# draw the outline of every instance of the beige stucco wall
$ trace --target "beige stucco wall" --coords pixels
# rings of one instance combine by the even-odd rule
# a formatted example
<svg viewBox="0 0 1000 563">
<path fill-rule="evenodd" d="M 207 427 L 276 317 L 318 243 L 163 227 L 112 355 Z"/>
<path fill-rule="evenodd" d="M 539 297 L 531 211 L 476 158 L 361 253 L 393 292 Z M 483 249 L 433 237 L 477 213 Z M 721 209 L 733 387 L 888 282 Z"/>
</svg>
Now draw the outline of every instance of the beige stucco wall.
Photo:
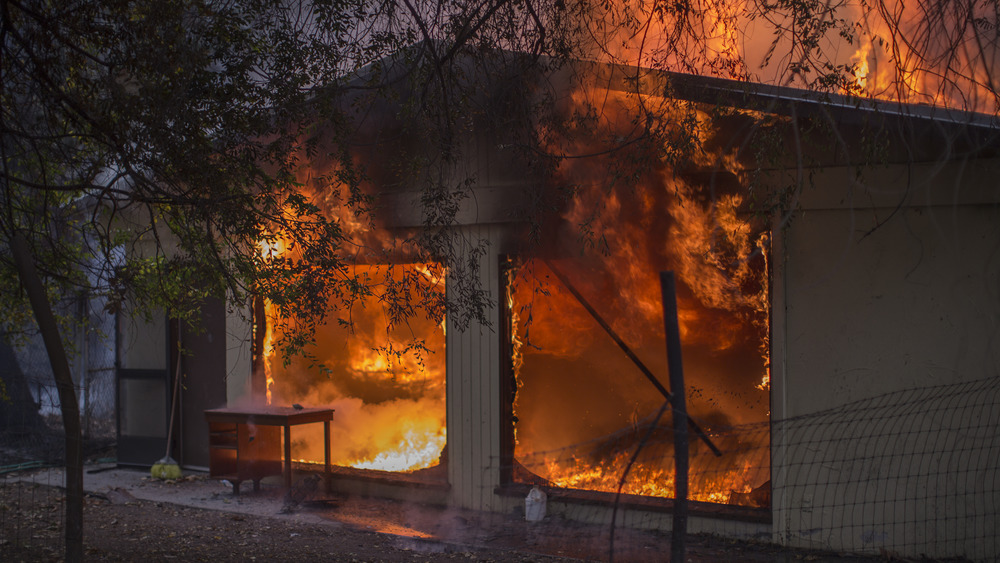
<svg viewBox="0 0 1000 563">
<path fill-rule="evenodd" d="M 814 171 L 815 184 L 801 189 L 794 211 L 775 218 L 772 342 L 772 469 L 774 489 L 774 540 L 790 545 L 865 552 L 884 550 L 910 556 L 992 558 L 1000 556 L 997 533 L 1000 397 L 996 384 L 1000 366 L 1000 161 L 974 161 L 959 163 L 883 167 L 859 177 L 854 167 Z"/>
</svg>

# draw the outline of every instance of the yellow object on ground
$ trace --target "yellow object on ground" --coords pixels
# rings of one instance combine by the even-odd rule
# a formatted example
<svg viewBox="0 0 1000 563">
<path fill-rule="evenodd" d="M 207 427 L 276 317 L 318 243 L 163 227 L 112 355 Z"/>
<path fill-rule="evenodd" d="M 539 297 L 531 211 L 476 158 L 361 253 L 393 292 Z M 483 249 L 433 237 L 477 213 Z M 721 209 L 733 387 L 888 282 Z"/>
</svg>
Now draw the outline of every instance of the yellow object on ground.
<svg viewBox="0 0 1000 563">
<path fill-rule="evenodd" d="M 168 457 L 163 459 L 162 459 L 152 466 L 151 473 L 151 477 L 164 480 L 179 479 L 182 477 L 182 472 L 178 464 L 172 458 Z"/>
</svg>

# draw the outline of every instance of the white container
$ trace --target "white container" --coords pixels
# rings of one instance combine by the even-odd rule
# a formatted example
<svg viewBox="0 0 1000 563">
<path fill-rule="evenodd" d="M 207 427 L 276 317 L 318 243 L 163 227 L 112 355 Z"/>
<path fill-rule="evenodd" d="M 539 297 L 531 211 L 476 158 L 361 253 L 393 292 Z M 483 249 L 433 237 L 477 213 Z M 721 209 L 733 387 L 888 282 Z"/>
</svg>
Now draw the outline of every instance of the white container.
<svg viewBox="0 0 1000 563">
<path fill-rule="evenodd" d="M 544 520 L 546 513 L 546 509 L 547 495 L 535 485 L 529 492 L 525 500 L 525 517 L 528 522 L 538 522 Z"/>
</svg>

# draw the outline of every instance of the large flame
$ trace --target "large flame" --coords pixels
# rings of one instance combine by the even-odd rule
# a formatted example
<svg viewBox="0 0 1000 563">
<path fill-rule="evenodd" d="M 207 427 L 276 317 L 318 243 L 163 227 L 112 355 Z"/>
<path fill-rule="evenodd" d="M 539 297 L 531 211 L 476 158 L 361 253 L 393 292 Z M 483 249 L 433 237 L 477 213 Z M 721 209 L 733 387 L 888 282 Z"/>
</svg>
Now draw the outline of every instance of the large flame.
<svg viewBox="0 0 1000 563">
<path fill-rule="evenodd" d="M 303 354 L 284 362 L 271 351 L 266 360 L 274 381 L 269 388 L 275 404 L 331 407 L 335 410 L 331 455 L 334 464 L 352 467 L 390 471 L 411 471 L 437 465 L 446 442 L 444 330 L 441 321 L 415 315 L 401 325 L 394 325 L 381 283 L 372 282 L 373 295 L 358 302 L 350 313 L 351 325 L 329 325 L 318 331 L 314 344 L 307 347 Z M 443 271 L 431 263 L 387 266 L 358 266 L 366 280 L 382 280 L 395 291 L 416 291 L 399 287 L 411 283 L 434 284 L 443 292 Z M 320 428 L 293 428 L 293 451 L 298 460 L 318 463 L 323 461 L 323 436 Z"/>
<path fill-rule="evenodd" d="M 370 176 L 385 167 L 367 167 L 367 161 L 382 157 L 361 152 L 345 155 L 329 148 L 302 155 L 302 168 L 296 171 L 298 195 L 335 223 L 343 237 L 341 250 L 343 267 L 327 274 L 337 278 L 328 294 L 326 323 L 315 326 L 300 323 L 293 310 L 286 318 L 278 307 L 265 301 L 262 358 L 267 385 L 266 398 L 268 404 L 334 408 L 330 459 L 335 465 L 391 471 L 413 471 L 438 464 L 446 444 L 445 383 L 445 346 L 443 301 L 446 271 L 441 264 L 422 262 L 404 249 L 406 242 L 378 225 L 374 214 Z M 322 463 L 324 459 L 323 431 L 317 424 L 292 428 L 292 456 L 301 462 Z M 292 264 L 305 251 L 276 236 L 259 244 L 263 260 L 288 259 Z M 301 334 L 312 335 L 313 340 L 286 358 L 285 352 L 302 344 Z"/>
<path fill-rule="evenodd" d="M 727 444 L 721 461 L 708 454 L 693 458 L 691 497 L 701 501 L 742 503 L 768 479 L 767 432 L 759 429 L 768 419 L 767 369 L 768 289 L 766 225 L 747 213 L 735 155 L 714 147 L 711 119 L 696 108 L 608 90 L 575 91 L 570 104 L 575 114 L 593 116 L 590 128 L 547 138 L 549 152 L 556 154 L 607 154 L 607 158 L 560 158 L 554 181 L 575 187 L 574 195 L 548 227 L 546 243 L 537 251 L 547 258 L 524 258 L 509 282 L 517 392 L 514 403 L 517 462 L 536 476 L 558 486 L 613 492 L 647 432 L 659 445 L 640 454 L 622 490 L 636 495 L 673 496 L 673 482 L 669 416 L 654 425 L 652 417 L 665 400 L 566 285 L 564 277 L 621 340 L 666 385 L 668 375 L 659 271 L 674 270 L 678 280 L 678 304 L 689 411 L 716 440 L 735 425 L 753 426 L 755 431 Z M 636 122 L 655 105 L 665 125 L 637 135 Z M 627 149 L 608 149 L 606 144 L 640 138 Z"/>
</svg>

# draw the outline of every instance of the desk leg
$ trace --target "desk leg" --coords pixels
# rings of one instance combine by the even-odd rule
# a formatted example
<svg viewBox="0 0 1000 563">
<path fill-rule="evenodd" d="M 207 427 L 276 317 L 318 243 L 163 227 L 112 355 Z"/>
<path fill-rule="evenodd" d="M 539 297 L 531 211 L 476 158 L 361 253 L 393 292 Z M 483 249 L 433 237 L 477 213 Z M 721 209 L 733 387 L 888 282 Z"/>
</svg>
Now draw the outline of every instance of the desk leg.
<svg viewBox="0 0 1000 563">
<path fill-rule="evenodd" d="M 292 483 L 291 454 L 290 425 L 284 425 L 284 481 L 286 490 L 290 490 Z"/>
<path fill-rule="evenodd" d="M 325 457 L 324 475 L 326 492 L 328 494 L 332 494 L 331 471 L 331 434 L 330 421 L 324 421 L 324 435 Z"/>
</svg>

